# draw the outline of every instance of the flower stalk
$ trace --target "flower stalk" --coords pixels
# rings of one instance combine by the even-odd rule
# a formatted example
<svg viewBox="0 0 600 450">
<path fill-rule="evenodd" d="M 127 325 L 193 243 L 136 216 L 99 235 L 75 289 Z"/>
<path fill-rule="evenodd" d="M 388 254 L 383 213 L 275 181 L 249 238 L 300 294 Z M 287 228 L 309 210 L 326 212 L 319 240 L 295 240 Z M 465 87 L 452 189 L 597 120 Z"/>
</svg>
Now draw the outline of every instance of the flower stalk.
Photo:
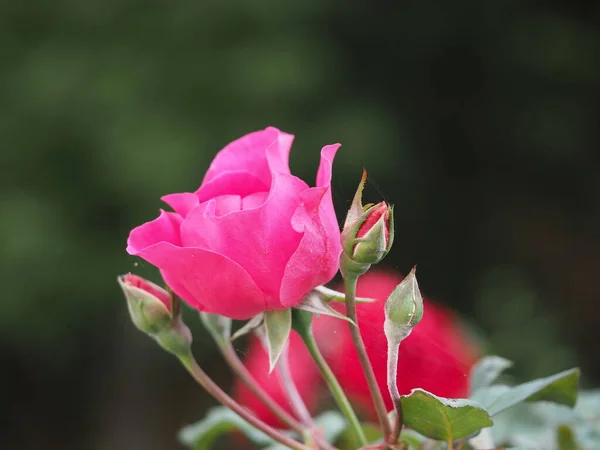
<svg viewBox="0 0 600 450">
<path fill-rule="evenodd" d="M 359 421 L 347 397 L 334 374 L 319 349 L 312 330 L 312 314 L 304 311 L 294 310 L 293 315 L 293 327 L 301 337 L 324 379 L 329 387 L 330 391 L 342 413 L 348 422 L 351 429 L 361 446 L 367 445 L 367 440 Z"/>
<path fill-rule="evenodd" d="M 389 442 L 392 432 L 382 394 L 380 390 L 362 338 L 358 324 L 358 320 L 356 312 L 356 305 L 355 301 L 358 276 L 352 276 L 347 273 L 341 272 L 344 278 L 344 282 L 346 299 L 346 315 L 357 325 L 349 324 L 350 332 L 369 390 L 378 419 L 381 431 L 385 441 Z"/>
<path fill-rule="evenodd" d="M 281 444 L 286 446 L 294 450 L 315 450 L 303 444 L 292 439 L 259 419 L 225 393 L 199 366 L 191 353 L 186 354 L 180 354 L 176 355 L 182 364 L 188 371 L 193 378 L 211 395 L 218 401 L 233 411 L 253 426 Z"/>
</svg>

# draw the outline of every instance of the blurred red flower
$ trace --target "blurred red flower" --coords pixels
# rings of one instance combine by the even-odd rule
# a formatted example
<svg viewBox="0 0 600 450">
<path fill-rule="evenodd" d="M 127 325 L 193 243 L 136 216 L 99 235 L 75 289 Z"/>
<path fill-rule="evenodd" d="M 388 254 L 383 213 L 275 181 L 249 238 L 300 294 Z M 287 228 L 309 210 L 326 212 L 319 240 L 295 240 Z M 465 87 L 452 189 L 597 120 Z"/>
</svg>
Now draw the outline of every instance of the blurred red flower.
<svg viewBox="0 0 600 450">
<path fill-rule="evenodd" d="M 443 397 L 458 398 L 468 395 L 468 376 L 471 368 L 479 356 L 478 348 L 461 329 L 456 316 L 452 311 L 425 299 L 423 319 L 401 344 L 398 371 L 398 386 L 401 393 L 405 394 L 418 387 Z M 321 350 L 352 403 L 370 419 L 376 418 L 371 402 L 368 388 L 346 323 L 332 317 L 322 316 L 313 320 L 314 331 Z M 384 314 L 383 302 L 403 277 L 393 272 L 374 270 L 360 277 L 356 295 L 377 299 L 372 303 L 358 304 L 357 311 L 361 333 L 388 409 L 392 410 L 392 403 L 388 393 L 386 378 L 387 343 L 383 332 Z M 316 368 L 298 336 L 293 333 L 289 349 L 290 367 L 300 393 L 312 412 L 317 405 L 320 394 L 317 384 L 322 382 Z M 267 356 L 258 339 L 252 339 L 246 361 L 249 369 L 263 387 L 283 406 L 291 412 L 284 392 L 279 382 L 276 369 L 269 377 Z M 262 419 L 275 426 L 282 426 L 270 413 L 240 382 L 236 381 L 236 397 L 244 405 L 253 410 Z M 340 311 L 344 310 L 343 305 L 337 303 L 334 307 Z"/>
</svg>

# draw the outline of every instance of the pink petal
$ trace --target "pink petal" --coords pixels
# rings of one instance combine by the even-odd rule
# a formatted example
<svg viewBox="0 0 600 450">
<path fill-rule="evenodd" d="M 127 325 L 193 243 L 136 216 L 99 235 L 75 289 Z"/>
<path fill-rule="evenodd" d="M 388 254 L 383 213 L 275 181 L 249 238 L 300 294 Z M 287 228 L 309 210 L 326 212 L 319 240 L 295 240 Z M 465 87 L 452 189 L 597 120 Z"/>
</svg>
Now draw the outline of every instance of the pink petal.
<svg viewBox="0 0 600 450">
<path fill-rule="evenodd" d="M 266 184 L 254 175 L 241 171 L 236 172 L 224 172 L 216 176 L 209 181 L 204 183 L 196 192 L 200 202 L 204 202 L 212 198 L 224 195 L 238 195 L 242 197 L 259 192 L 269 191 L 270 181 Z"/>
<path fill-rule="evenodd" d="M 321 162 L 317 177 L 317 187 L 309 189 L 302 194 L 302 204 L 293 216 L 292 223 L 294 229 L 304 233 L 300 244 L 288 262 L 281 285 L 281 301 L 284 306 L 293 306 L 300 302 L 305 295 L 316 286 L 327 283 L 334 277 L 338 269 L 341 248 L 339 227 L 333 205 L 330 186 L 332 163 L 339 144 L 324 147 L 321 153 Z"/>
<path fill-rule="evenodd" d="M 266 150 L 266 155 L 268 164 L 271 174 L 278 173 L 290 174 L 289 161 L 289 155 L 294 138 L 294 136 L 277 130 L 279 134 L 277 140 L 272 143 Z"/>
<path fill-rule="evenodd" d="M 292 228 L 291 219 L 300 202 L 300 194 L 308 189 L 307 185 L 301 180 L 291 175 L 274 174 L 273 183 L 267 201 L 257 208 L 244 210 L 219 217 L 209 217 L 201 205 L 190 213 L 182 224 L 182 241 L 185 246 L 202 247 L 223 255 L 240 264 L 248 273 L 265 294 L 268 308 L 282 308 L 279 299 L 280 285 L 288 260 L 298 246 L 302 235 Z"/>
<path fill-rule="evenodd" d="M 267 158 L 267 149 L 274 145 L 273 163 L 279 170 L 287 160 L 285 155 L 289 153 L 293 137 L 284 133 L 273 127 L 269 127 L 264 130 L 254 132 L 246 135 L 230 143 L 217 154 L 204 178 L 203 185 L 211 181 L 222 173 L 231 171 L 248 173 L 256 177 L 268 186 L 271 181 L 271 172 Z"/>
<path fill-rule="evenodd" d="M 180 226 L 182 219 L 180 215 L 176 213 L 171 213 L 161 210 L 159 217 L 151 221 L 134 228 L 130 233 L 128 240 L 127 252 L 133 256 L 142 250 L 159 242 L 168 242 L 174 245 L 181 245 L 180 232 Z"/>
<path fill-rule="evenodd" d="M 199 200 L 196 194 L 192 193 L 176 193 L 174 194 L 169 194 L 162 197 L 161 196 L 161 200 L 168 204 L 172 209 L 182 217 L 186 217 L 190 210 L 191 210 L 199 204 Z"/>
<path fill-rule="evenodd" d="M 242 209 L 246 210 L 247 209 L 253 209 L 259 207 L 264 204 L 268 197 L 269 193 L 267 192 L 257 192 L 259 193 L 252 194 L 243 198 L 242 203 Z"/>
<path fill-rule="evenodd" d="M 178 247 L 167 242 L 160 242 L 137 252 L 137 256 L 160 268 L 165 280 L 174 291 L 178 295 L 192 306 L 201 310 L 222 315 L 239 320 L 247 319 L 265 310 L 265 301 L 263 293 L 258 288 L 248 273 L 239 265 L 225 256 L 203 249 L 184 247 Z"/>
<path fill-rule="evenodd" d="M 213 199 L 215 203 L 215 215 L 220 216 L 233 212 L 239 211 L 242 206 L 242 200 L 240 196 L 236 195 L 223 195 Z"/>
</svg>

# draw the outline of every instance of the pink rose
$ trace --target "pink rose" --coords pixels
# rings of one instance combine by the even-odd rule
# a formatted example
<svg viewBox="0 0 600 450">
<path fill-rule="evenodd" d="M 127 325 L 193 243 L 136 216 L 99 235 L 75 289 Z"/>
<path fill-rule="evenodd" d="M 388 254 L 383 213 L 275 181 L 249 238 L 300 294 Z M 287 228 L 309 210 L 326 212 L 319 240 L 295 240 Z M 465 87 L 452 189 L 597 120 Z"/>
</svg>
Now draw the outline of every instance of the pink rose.
<svg viewBox="0 0 600 450">
<path fill-rule="evenodd" d="M 333 207 L 330 187 L 332 163 L 339 144 L 325 146 L 322 151 L 315 187 L 309 187 L 305 182 L 291 174 L 288 162 L 293 136 L 271 127 L 251 133 L 231 143 L 218 153 L 208 170 L 199 189 L 193 193 L 170 194 L 162 198 L 175 212 L 162 212 L 159 217 L 132 230 L 128 240 L 127 252 L 140 257 L 159 268 L 165 281 L 178 296 L 199 310 L 223 315 L 235 319 L 247 319 L 263 311 L 288 308 L 297 305 L 310 290 L 329 281 L 338 270 L 338 260 L 341 249 L 339 228 Z"/>
</svg>

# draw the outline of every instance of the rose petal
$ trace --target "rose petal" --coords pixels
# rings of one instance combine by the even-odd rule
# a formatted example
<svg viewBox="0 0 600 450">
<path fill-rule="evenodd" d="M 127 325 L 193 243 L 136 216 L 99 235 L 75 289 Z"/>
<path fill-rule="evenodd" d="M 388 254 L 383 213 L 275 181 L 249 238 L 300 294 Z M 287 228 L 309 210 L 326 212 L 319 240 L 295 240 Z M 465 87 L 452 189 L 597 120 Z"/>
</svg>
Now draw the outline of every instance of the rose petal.
<svg viewBox="0 0 600 450">
<path fill-rule="evenodd" d="M 237 172 L 245 172 L 254 176 L 268 186 L 271 182 L 271 171 L 269 164 L 275 165 L 279 171 L 287 160 L 285 155 L 289 153 L 293 137 L 273 127 L 269 127 L 264 130 L 254 132 L 246 135 L 230 143 L 218 153 L 208 170 L 203 181 L 203 185 L 211 181 L 223 173 L 232 171 Z M 274 147 L 270 152 L 272 161 L 267 160 L 267 149 Z"/>
<path fill-rule="evenodd" d="M 330 186 L 332 163 L 339 144 L 323 147 L 321 154 L 321 162 L 317 177 L 317 187 L 309 189 L 302 194 L 302 204 L 292 218 L 292 226 L 299 232 L 304 232 L 301 242 L 287 264 L 282 282 L 280 294 L 283 306 L 294 306 L 314 287 L 329 282 L 334 276 L 338 269 L 341 248 L 339 227 L 333 206 Z"/>
<path fill-rule="evenodd" d="M 235 212 L 240 210 L 242 206 L 242 198 L 238 195 L 223 195 L 213 199 L 215 202 L 215 215 L 220 216 L 227 214 L 231 212 Z"/>
<path fill-rule="evenodd" d="M 191 212 L 182 224 L 182 241 L 184 246 L 203 247 L 224 255 L 236 262 L 246 269 L 256 283 L 266 295 L 267 309 L 282 308 L 279 299 L 280 286 L 286 265 L 300 242 L 301 234 L 294 230 L 291 223 L 291 218 L 298 206 L 301 193 L 309 189 L 306 183 L 294 176 L 283 174 L 275 174 L 267 202 L 258 208 L 244 210 L 223 216 L 208 217 L 200 206 Z"/>
<path fill-rule="evenodd" d="M 294 138 L 294 136 L 277 130 L 279 134 L 277 139 L 266 149 L 266 155 L 268 164 L 271 174 L 278 173 L 290 174 L 289 161 L 289 155 Z"/>
<path fill-rule="evenodd" d="M 249 209 L 253 209 L 259 207 L 264 204 L 268 197 L 269 193 L 267 192 L 258 192 L 245 197 L 244 197 L 242 201 L 242 209 L 246 210 Z"/>
<path fill-rule="evenodd" d="M 186 217 L 190 210 L 191 210 L 199 204 L 199 199 L 195 193 L 185 193 L 181 193 L 169 194 L 162 197 L 161 196 L 161 200 L 168 204 L 175 212 L 181 215 L 181 217 Z"/>
<path fill-rule="evenodd" d="M 159 217 L 151 221 L 134 228 L 130 233 L 127 243 L 128 245 L 126 251 L 133 256 L 145 248 L 160 242 L 168 242 L 175 245 L 181 245 L 180 232 L 180 226 L 182 219 L 180 215 L 176 213 L 172 213 L 161 210 Z"/>
<path fill-rule="evenodd" d="M 236 172 L 223 172 L 209 181 L 204 183 L 196 192 L 200 202 L 204 202 L 212 198 L 224 195 L 238 195 L 242 197 L 258 192 L 268 191 L 270 184 L 266 184 L 254 175 L 241 171 Z"/>
<path fill-rule="evenodd" d="M 247 272 L 240 265 L 226 257 L 208 250 L 186 247 L 178 247 L 167 242 L 159 242 L 137 252 L 137 256 L 160 268 L 165 280 L 177 295 L 178 295 L 192 306 L 205 311 L 218 314 L 238 320 L 247 319 L 265 310 L 265 303 L 264 296 Z"/>
</svg>

